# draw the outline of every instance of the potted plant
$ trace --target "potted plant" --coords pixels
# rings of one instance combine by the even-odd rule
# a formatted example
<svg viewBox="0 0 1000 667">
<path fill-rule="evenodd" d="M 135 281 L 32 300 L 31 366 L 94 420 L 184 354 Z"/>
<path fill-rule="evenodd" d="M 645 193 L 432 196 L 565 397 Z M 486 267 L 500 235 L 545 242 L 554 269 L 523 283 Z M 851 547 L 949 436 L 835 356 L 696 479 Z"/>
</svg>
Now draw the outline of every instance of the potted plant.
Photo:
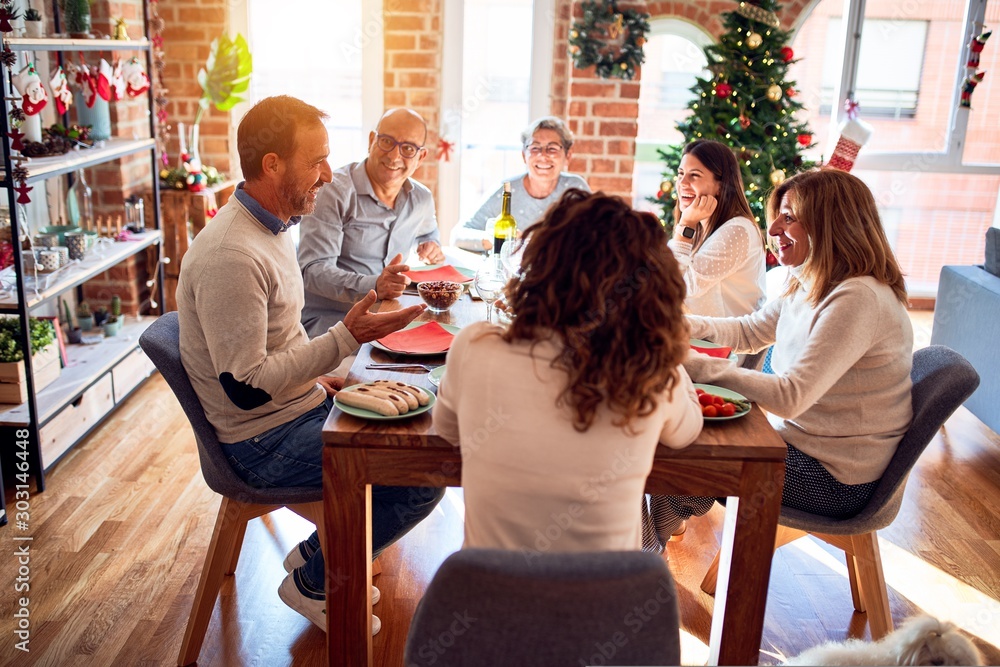
<svg viewBox="0 0 1000 667">
<path fill-rule="evenodd" d="M 105 336 L 116 336 L 120 330 L 122 325 L 121 306 L 121 301 L 119 295 L 112 296 L 111 309 L 111 313 L 103 325 Z"/>
<path fill-rule="evenodd" d="M 25 29 L 25 36 L 31 38 L 41 38 L 43 35 L 43 27 L 42 16 L 40 12 L 34 8 L 28 7 L 25 11 L 23 16 Z"/>
<path fill-rule="evenodd" d="M 77 319 L 79 326 L 82 331 L 89 331 L 93 329 L 94 325 L 94 318 L 92 312 L 88 303 L 84 301 L 77 304 Z"/>
<path fill-rule="evenodd" d="M 27 398 L 26 374 L 23 361 L 24 356 L 21 344 L 21 323 L 18 317 L 2 317 L 0 321 L 0 403 L 23 403 Z M 29 336 L 32 353 L 32 365 L 36 392 L 49 384 L 59 376 L 61 367 L 58 346 L 54 344 L 55 334 L 51 321 L 34 318 L 29 319 Z"/>
<path fill-rule="evenodd" d="M 109 315 L 107 308 L 104 306 L 100 306 L 93 314 L 93 325 L 96 327 L 102 327 L 106 320 L 108 319 Z"/>
<path fill-rule="evenodd" d="M 90 0 L 60 0 L 60 7 L 63 12 L 64 22 L 70 37 L 75 38 L 93 38 L 94 36 L 91 32 Z"/>
</svg>

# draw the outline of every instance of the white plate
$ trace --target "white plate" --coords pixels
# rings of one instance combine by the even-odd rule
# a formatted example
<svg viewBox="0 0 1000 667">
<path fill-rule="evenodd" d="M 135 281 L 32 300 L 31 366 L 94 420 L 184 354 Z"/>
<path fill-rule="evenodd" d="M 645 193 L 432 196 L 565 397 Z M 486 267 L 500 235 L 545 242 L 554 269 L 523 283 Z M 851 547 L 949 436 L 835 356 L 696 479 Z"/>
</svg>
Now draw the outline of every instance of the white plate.
<svg viewBox="0 0 1000 667">
<path fill-rule="evenodd" d="M 445 373 L 446 365 L 442 365 L 429 373 L 428 379 L 435 387 L 439 387 L 442 379 Z"/>
<path fill-rule="evenodd" d="M 700 339 L 690 339 L 689 341 L 690 345 L 694 345 L 699 347 L 708 348 L 719 348 L 724 346 Z M 731 351 L 728 357 L 729 361 L 737 362 L 737 355 Z"/>
<path fill-rule="evenodd" d="M 426 357 L 439 356 L 447 353 L 447 351 L 428 353 L 411 353 L 394 351 L 384 346 L 376 340 L 369 342 L 373 347 L 394 356 L 407 357 Z M 450 324 L 438 323 L 445 329 L 454 335 L 457 335 L 461 328 Z M 429 323 L 425 321 L 415 321 L 406 326 L 403 330 L 408 330 Z"/>
<path fill-rule="evenodd" d="M 735 399 L 750 402 L 746 397 L 734 391 L 713 385 L 695 383 L 694 387 L 712 395 L 720 396 L 724 399 Z M 752 408 L 738 412 L 731 416 L 704 417 L 704 421 L 725 421 L 739 418 L 749 413 Z"/>
<path fill-rule="evenodd" d="M 404 414 L 389 416 L 382 415 L 376 412 L 356 407 L 342 404 L 335 395 L 334 400 L 335 406 L 345 413 L 362 418 L 376 420 L 396 420 L 409 418 L 430 411 L 437 399 L 432 392 L 424 391 L 431 397 L 428 405 L 420 406 Z M 337 393 L 355 391 L 360 385 L 352 385 L 341 390 Z"/>
</svg>

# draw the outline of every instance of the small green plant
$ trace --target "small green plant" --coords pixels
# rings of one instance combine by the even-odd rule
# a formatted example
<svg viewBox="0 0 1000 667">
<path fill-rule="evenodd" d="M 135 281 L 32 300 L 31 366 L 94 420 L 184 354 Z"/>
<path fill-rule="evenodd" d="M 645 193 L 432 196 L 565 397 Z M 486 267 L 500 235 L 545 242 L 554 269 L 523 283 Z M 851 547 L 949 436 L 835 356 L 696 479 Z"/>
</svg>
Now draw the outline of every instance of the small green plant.
<svg viewBox="0 0 1000 667">
<path fill-rule="evenodd" d="M 90 307 L 88 303 L 82 300 L 77 306 L 77 317 L 92 317 L 92 312 Z"/>
<path fill-rule="evenodd" d="M 23 360 L 23 352 L 20 345 L 21 325 L 19 318 L 11 317 L 0 318 L 0 362 L 15 362 Z M 55 339 L 55 333 L 51 321 L 34 318 L 30 318 L 30 338 L 32 353 L 36 353 L 44 349 L 53 343 Z"/>
<path fill-rule="evenodd" d="M 74 321 L 71 312 L 70 306 L 68 301 L 63 300 L 61 301 L 63 312 L 63 317 L 64 319 L 63 324 L 67 325 L 71 331 L 74 327 Z"/>
<path fill-rule="evenodd" d="M 23 17 L 25 21 L 41 21 L 42 19 L 41 13 L 37 10 L 30 7 L 24 11 L 24 17 Z"/>
<path fill-rule="evenodd" d="M 91 23 L 90 0 L 60 0 L 60 6 L 63 12 L 65 24 L 67 29 L 71 35 L 82 35 L 91 33 Z"/>
<path fill-rule="evenodd" d="M 119 320 L 121 316 L 121 298 L 117 295 L 113 295 L 111 303 L 111 317 L 110 321 L 114 322 Z"/>
<path fill-rule="evenodd" d="M 109 315 L 107 308 L 105 306 L 101 306 L 93 313 L 94 323 L 97 326 L 101 326 L 108 319 Z"/>
</svg>

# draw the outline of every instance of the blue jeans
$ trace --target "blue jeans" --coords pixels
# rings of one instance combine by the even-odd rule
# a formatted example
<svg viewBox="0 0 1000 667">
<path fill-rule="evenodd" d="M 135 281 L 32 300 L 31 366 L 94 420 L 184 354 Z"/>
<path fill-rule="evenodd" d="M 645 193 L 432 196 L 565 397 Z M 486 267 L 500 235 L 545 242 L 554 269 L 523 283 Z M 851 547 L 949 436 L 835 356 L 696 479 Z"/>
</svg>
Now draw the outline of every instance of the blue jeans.
<svg viewBox="0 0 1000 667">
<path fill-rule="evenodd" d="M 222 445 L 223 451 L 236 474 L 250 485 L 259 488 L 288 487 L 322 487 L 322 427 L 333 405 L 332 397 L 325 402 L 294 420 L 241 442 Z M 395 542 L 431 513 L 444 494 L 444 488 L 372 486 L 372 532 L 373 558 Z M 311 593 L 323 593 L 325 585 L 325 562 L 322 552 L 317 548 L 300 571 L 300 578 Z M 308 540 L 313 547 L 318 547 L 318 535 L 315 531 Z"/>
</svg>

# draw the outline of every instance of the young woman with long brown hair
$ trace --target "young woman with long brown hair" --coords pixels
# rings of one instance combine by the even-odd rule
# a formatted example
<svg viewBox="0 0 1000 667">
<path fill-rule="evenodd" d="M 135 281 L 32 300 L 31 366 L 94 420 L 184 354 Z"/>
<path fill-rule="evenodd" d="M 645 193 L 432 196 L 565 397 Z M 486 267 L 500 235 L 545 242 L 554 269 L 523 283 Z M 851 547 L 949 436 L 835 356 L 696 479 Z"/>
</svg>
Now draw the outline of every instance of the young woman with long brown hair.
<svg viewBox="0 0 1000 667">
<path fill-rule="evenodd" d="M 522 277 L 508 286 L 507 302 L 513 323 L 506 329 L 483 322 L 463 329 L 452 344 L 434 412 L 434 427 L 462 450 L 466 546 L 517 549 L 529 552 L 639 549 L 642 534 L 637 510 L 657 445 L 679 448 L 689 445 L 701 430 L 702 416 L 692 385 L 681 364 L 688 352 L 689 336 L 682 312 L 685 285 L 656 218 L 635 211 L 618 198 L 571 189 L 534 225 L 526 229 Z"/>
</svg>

